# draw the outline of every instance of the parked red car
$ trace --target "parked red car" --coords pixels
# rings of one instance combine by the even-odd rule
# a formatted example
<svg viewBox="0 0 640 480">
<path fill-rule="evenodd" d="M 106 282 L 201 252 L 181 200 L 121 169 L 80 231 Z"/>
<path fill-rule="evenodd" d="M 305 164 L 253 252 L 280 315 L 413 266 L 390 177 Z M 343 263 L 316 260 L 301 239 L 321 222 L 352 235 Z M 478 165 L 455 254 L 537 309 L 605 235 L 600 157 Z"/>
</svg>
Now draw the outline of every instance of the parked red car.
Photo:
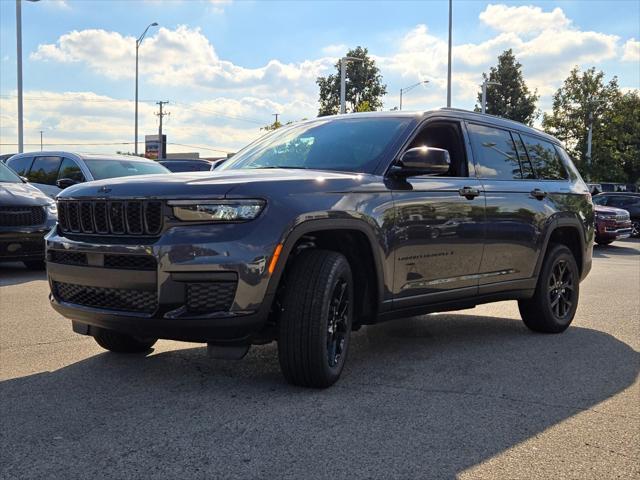
<svg viewBox="0 0 640 480">
<path fill-rule="evenodd" d="M 596 215 L 596 242 L 600 245 L 607 245 L 616 240 L 630 237 L 632 232 L 632 224 L 628 211 L 622 209 L 604 206 L 595 204 L 594 207 Z"/>
</svg>

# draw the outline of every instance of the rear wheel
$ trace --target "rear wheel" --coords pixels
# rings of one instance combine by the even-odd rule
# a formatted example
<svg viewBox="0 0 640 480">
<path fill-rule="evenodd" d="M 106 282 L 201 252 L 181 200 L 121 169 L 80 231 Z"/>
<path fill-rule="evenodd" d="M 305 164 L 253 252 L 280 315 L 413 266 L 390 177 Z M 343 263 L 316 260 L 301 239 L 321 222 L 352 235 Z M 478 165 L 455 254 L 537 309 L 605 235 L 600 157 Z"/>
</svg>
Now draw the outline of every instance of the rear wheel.
<svg viewBox="0 0 640 480">
<path fill-rule="evenodd" d="M 565 245 L 553 245 L 547 253 L 538 280 L 534 296 L 530 299 L 519 301 L 519 309 L 523 320 L 526 326 L 533 331 L 545 333 L 560 333 L 567 329 L 574 317 L 577 308 L 579 296 L 579 273 L 575 259 L 571 251 Z"/>
<path fill-rule="evenodd" d="M 94 336 L 95 341 L 103 348 L 110 351 L 118 353 L 147 353 L 156 342 L 158 339 L 142 339 L 135 337 L 111 330 L 101 329 Z"/>
<path fill-rule="evenodd" d="M 286 285 L 282 301 L 282 313 L 279 320 L 278 351 L 280 364 L 283 374 L 289 383 L 305 387 L 325 388 L 336 382 L 340 376 L 346 359 L 349 345 L 353 313 L 353 285 L 351 269 L 348 262 L 344 256 L 336 252 L 320 250 L 309 250 L 301 252 L 289 268 L 286 279 Z"/>
</svg>

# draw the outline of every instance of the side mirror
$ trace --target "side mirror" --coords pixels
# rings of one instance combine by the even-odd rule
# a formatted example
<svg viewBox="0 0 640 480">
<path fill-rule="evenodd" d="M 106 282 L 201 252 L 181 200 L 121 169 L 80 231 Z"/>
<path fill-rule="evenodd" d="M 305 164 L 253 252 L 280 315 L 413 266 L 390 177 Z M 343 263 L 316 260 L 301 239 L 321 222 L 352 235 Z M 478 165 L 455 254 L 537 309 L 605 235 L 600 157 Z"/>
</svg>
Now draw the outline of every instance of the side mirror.
<svg viewBox="0 0 640 480">
<path fill-rule="evenodd" d="M 61 189 L 65 189 L 69 187 L 78 183 L 77 181 L 67 178 L 61 178 L 63 179 L 59 179 L 56 181 L 56 185 Z"/>
<path fill-rule="evenodd" d="M 439 175 L 447 173 L 450 167 L 450 156 L 448 151 L 444 149 L 423 146 L 409 149 L 398 159 L 392 167 L 391 172 L 395 176 L 405 177 L 423 175 Z"/>
</svg>

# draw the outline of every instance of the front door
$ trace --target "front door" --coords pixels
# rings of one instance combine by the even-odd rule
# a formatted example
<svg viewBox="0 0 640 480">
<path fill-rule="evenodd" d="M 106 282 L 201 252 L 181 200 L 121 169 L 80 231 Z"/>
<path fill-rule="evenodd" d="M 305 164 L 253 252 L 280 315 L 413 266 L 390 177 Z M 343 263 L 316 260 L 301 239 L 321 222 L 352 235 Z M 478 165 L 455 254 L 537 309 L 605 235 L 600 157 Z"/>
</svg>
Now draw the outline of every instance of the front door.
<svg viewBox="0 0 640 480">
<path fill-rule="evenodd" d="M 395 223 L 392 248 L 395 256 L 394 293 L 394 308 L 401 308 L 474 295 L 477 291 L 479 269 L 483 251 L 485 198 L 481 183 L 473 176 L 469 176 L 468 155 L 460 123 L 451 121 L 431 121 L 417 136 L 407 148 L 425 145 L 449 150 L 451 158 L 451 168 L 446 176 L 420 176 L 388 181 L 394 199 Z"/>
</svg>

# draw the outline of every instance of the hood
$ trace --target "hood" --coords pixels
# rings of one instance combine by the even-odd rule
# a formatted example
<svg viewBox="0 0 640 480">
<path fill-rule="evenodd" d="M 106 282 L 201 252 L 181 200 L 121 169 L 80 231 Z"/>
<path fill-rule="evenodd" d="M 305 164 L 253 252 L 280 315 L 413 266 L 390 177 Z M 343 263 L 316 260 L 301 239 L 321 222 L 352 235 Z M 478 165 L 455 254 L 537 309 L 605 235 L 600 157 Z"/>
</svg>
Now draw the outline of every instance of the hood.
<svg viewBox="0 0 640 480">
<path fill-rule="evenodd" d="M 277 193 L 285 194 L 300 191 L 342 191 L 356 187 L 364 182 L 370 175 L 298 169 L 238 169 L 231 170 L 204 172 L 191 172 L 141 176 L 123 177 L 77 184 L 62 191 L 57 198 L 80 198 L 84 197 L 101 198 L 135 197 L 148 198 L 223 198 L 228 195 L 235 196 L 246 194 L 264 196 Z"/>
<path fill-rule="evenodd" d="M 9 206 L 43 206 L 51 203 L 51 199 L 37 188 L 27 183 L 18 183 L 0 182 L 0 205 Z"/>
<path fill-rule="evenodd" d="M 630 214 L 626 210 L 613 207 L 604 206 L 598 205 L 594 205 L 594 209 L 596 213 L 603 214 L 607 214 L 612 215 L 610 214 L 621 215 L 626 215 Z"/>
</svg>

